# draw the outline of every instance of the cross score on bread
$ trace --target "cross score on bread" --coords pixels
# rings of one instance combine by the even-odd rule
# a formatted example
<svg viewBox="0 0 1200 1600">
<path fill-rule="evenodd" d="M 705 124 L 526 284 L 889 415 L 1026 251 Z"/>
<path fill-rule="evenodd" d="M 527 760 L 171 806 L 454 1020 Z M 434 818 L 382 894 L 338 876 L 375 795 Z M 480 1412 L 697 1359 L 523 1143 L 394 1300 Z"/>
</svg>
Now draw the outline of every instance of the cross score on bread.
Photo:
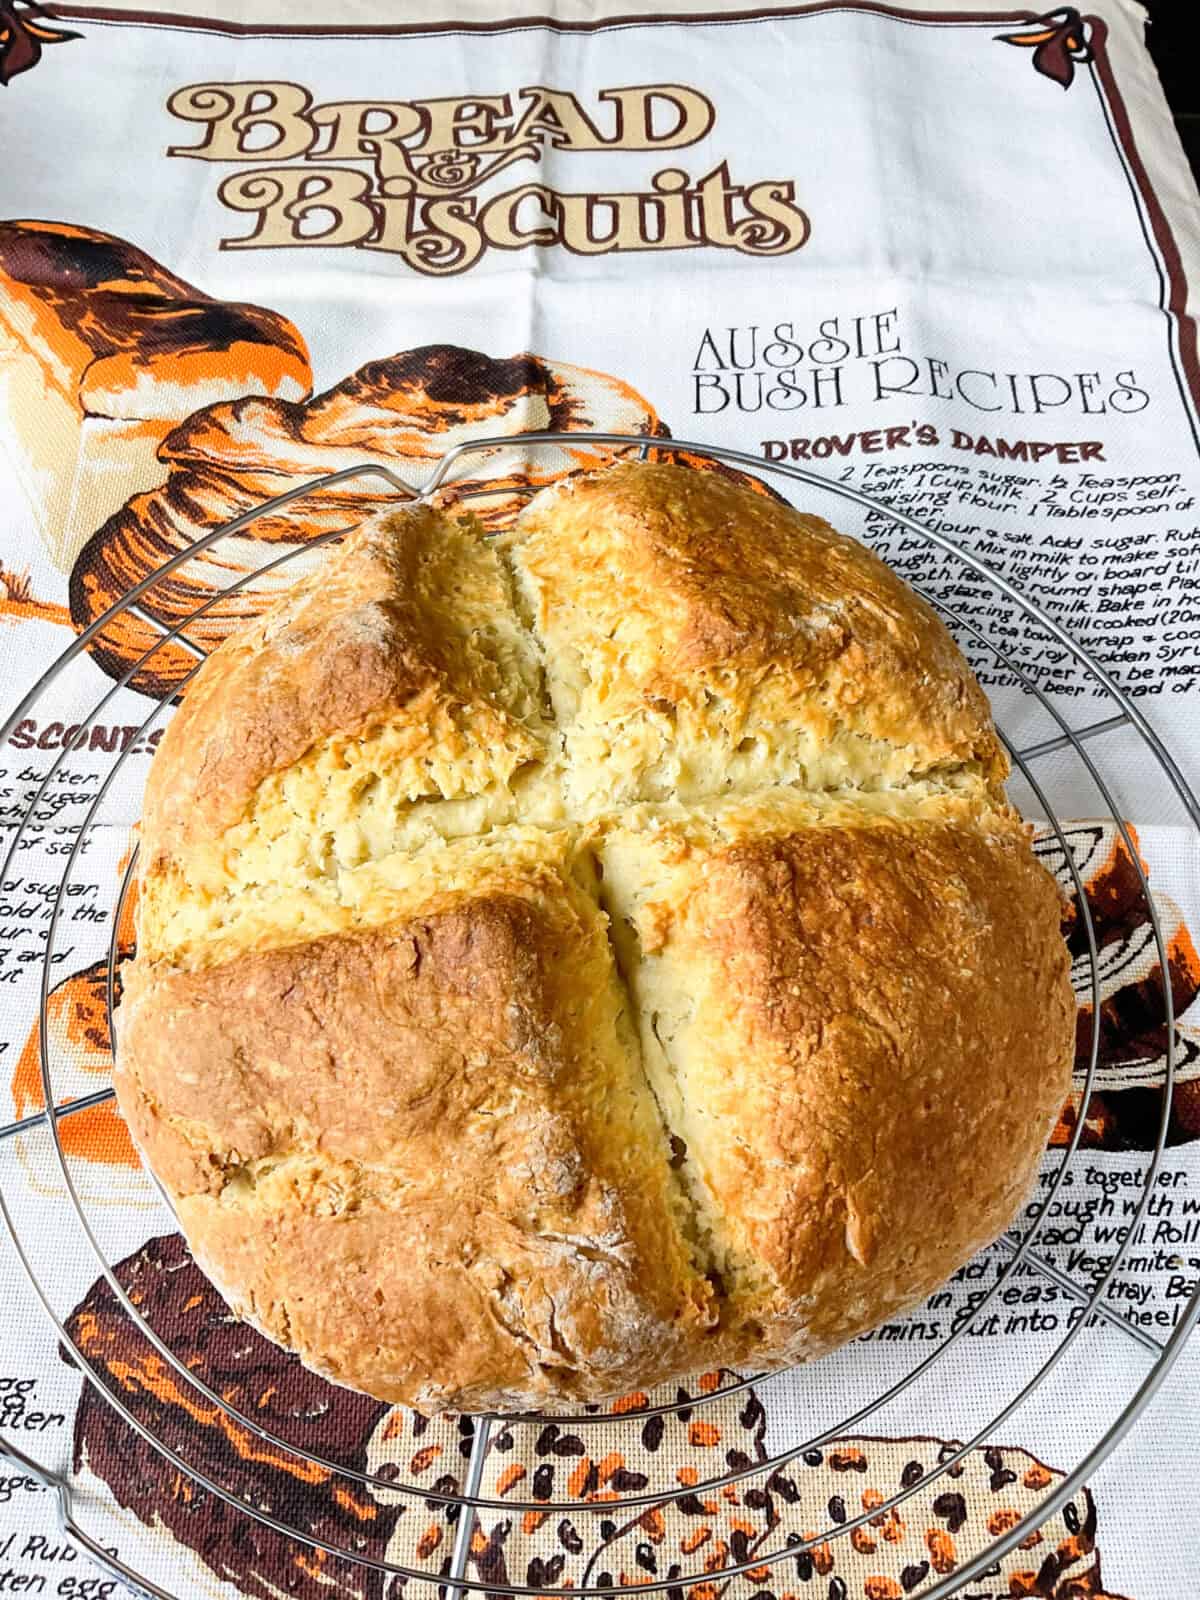
<svg viewBox="0 0 1200 1600">
<path fill-rule="evenodd" d="M 574 1406 L 717 1364 L 780 1365 L 813 1357 L 915 1304 L 1009 1222 L 1026 1195 L 1070 1078 L 1074 1014 L 1057 892 L 1002 793 L 1006 766 L 981 689 L 937 616 L 873 555 L 821 522 L 713 475 L 672 466 L 625 464 L 546 490 L 498 542 L 425 506 L 369 523 L 287 597 L 216 651 L 194 681 L 151 767 L 143 826 L 138 948 L 118 1015 L 117 1092 L 135 1139 L 172 1198 L 196 1257 L 235 1309 L 338 1382 L 426 1410 Z"/>
</svg>

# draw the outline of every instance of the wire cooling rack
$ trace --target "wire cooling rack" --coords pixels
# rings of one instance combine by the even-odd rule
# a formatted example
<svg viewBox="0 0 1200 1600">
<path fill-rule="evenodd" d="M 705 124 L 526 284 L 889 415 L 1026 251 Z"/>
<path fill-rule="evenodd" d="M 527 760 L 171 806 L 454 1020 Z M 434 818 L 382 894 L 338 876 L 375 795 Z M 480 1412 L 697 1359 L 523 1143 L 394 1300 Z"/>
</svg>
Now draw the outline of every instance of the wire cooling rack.
<svg viewBox="0 0 1200 1600">
<path fill-rule="evenodd" d="M 61 1121 L 113 1099 L 112 1087 L 69 1099 L 56 1089 L 48 1016 L 54 947 L 73 867 L 130 752 L 168 711 L 161 702 L 114 759 L 75 836 L 53 896 L 40 988 L 40 1067 L 45 1109 L 0 1128 L 0 1144 L 12 1149 L 21 1134 L 43 1133 L 52 1142 L 53 1160 L 86 1245 L 123 1312 L 164 1361 L 184 1393 L 203 1397 L 276 1452 L 335 1478 L 457 1513 L 450 1561 L 424 1568 L 355 1551 L 290 1524 L 199 1470 L 102 1382 L 56 1309 L 7 1197 L 0 1149 L 0 1210 L 26 1274 L 61 1340 L 100 1399 L 188 1481 L 244 1517 L 296 1543 L 355 1564 L 384 1585 L 395 1579 L 439 1586 L 451 1596 L 500 1588 L 505 1594 L 544 1595 L 553 1584 L 491 1583 L 469 1570 L 472 1540 L 487 1513 L 617 1517 L 757 1481 L 773 1484 L 782 1468 L 828 1443 L 860 1430 L 887 1405 L 929 1375 L 987 1314 L 1018 1270 L 1043 1275 L 1083 1309 L 1031 1376 L 969 1440 L 941 1450 L 936 1467 L 863 1513 L 734 1560 L 662 1576 L 639 1574 L 638 1590 L 682 1596 L 701 1581 L 762 1580 L 763 1573 L 877 1520 L 956 1469 L 1044 1385 L 1085 1331 L 1099 1326 L 1135 1344 L 1147 1363 L 1145 1374 L 1087 1454 L 1050 1487 L 1031 1512 L 919 1592 L 921 1600 L 942 1600 L 982 1575 L 1064 1506 L 1133 1424 L 1171 1369 L 1200 1313 L 1198 1291 L 1164 1343 L 1105 1300 L 1151 1200 L 1166 1141 L 1178 1056 L 1170 981 L 1164 983 L 1166 1050 L 1161 1118 L 1140 1184 L 1140 1199 L 1107 1266 L 1088 1284 L 1081 1284 L 1039 1249 L 1039 1239 L 1080 1145 L 1097 1070 L 1102 977 L 1097 940 L 1080 872 L 1050 793 L 1035 771 L 1043 758 L 1069 753 L 1101 802 L 1098 812 L 1122 841 L 1144 897 L 1160 969 L 1169 973 L 1167 939 L 1133 840 L 1114 802 L 1100 752 L 1105 736 L 1128 729 L 1182 806 L 1190 828 L 1200 831 L 1200 805 L 1167 748 L 1108 672 L 1033 602 L 952 539 L 857 488 L 792 463 L 767 462 L 743 452 L 659 437 L 582 432 L 541 433 L 468 441 L 448 450 L 426 482 L 415 486 L 381 464 L 368 463 L 321 477 L 265 502 L 180 551 L 84 630 L 23 699 L 0 737 L 0 744 L 60 680 L 65 668 L 124 612 L 151 626 L 161 637 L 99 699 L 78 725 L 85 732 L 127 683 L 167 645 L 182 647 L 197 659 L 180 688 L 200 669 L 206 653 L 186 631 L 193 622 L 255 580 L 346 532 L 329 532 L 259 564 L 231 581 L 173 628 L 155 618 L 154 587 L 193 559 L 291 502 L 356 478 L 376 478 L 383 495 L 426 502 L 453 490 L 460 467 L 519 451 L 604 446 L 616 456 L 705 459 L 757 476 L 828 492 L 873 518 L 854 530 L 870 544 L 870 528 L 891 525 L 937 549 L 950 576 L 963 569 L 1018 611 L 1028 630 L 1068 653 L 1108 713 L 1072 728 L 1039 682 L 1039 671 L 948 604 L 935 582 L 917 590 L 938 609 L 961 642 L 992 660 L 1039 710 L 1049 734 L 1023 747 L 1005 738 L 1014 764 L 1063 854 L 1083 920 L 1085 987 L 1095 1021 L 1075 1126 L 1066 1147 L 1049 1155 L 1036 1213 L 1025 1230 L 1002 1239 L 1008 1260 L 966 1318 L 882 1392 L 816 1432 L 760 1459 L 670 1490 L 637 1488 L 590 1503 L 577 1497 L 517 1499 L 482 1492 L 489 1447 L 499 1429 L 553 1424 L 586 1430 L 600 1444 L 615 1418 L 590 1410 L 568 1417 L 478 1415 L 463 1426 L 470 1445 L 461 1492 L 356 1469 L 289 1443 L 207 1386 L 151 1326 L 120 1282 L 71 1169 L 59 1130 Z M 106 1572 L 154 1600 L 176 1600 L 186 1589 L 169 1590 L 113 1554 L 77 1520 L 73 1477 L 52 1470 L 6 1439 L 0 1447 L 56 1495 L 61 1528 Z M 113 913 L 107 967 L 108 1038 L 113 1038 L 119 926 L 136 867 L 136 852 L 123 875 Z M 40 803 L 70 753 L 64 744 L 15 828 L 0 878 L 7 879 Z M 685 1400 L 692 1413 L 781 1376 L 733 1378 Z M 629 1584 L 596 1582 L 570 1590 L 581 1597 L 632 1593 Z M 638 1407 L 638 1422 L 679 1411 L 679 1400 Z M 496 492 L 477 477 L 457 492 L 462 501 Z M 503 493 L 519 492 L 509 474 Z"/>
</svg>

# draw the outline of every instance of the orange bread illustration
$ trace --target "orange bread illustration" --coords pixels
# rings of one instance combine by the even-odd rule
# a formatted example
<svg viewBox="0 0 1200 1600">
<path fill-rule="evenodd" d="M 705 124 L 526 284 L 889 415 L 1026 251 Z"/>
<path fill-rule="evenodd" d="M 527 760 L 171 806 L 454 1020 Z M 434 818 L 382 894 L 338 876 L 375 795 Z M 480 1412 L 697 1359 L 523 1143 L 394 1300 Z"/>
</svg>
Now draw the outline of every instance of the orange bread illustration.
<svg viewBox="0 0 1200 1600">
<path fill-rule="evenodd" d="M 109 966 L 107 957 L 59 981 L 48 993 L 46 1008 L 47 1037 L 42 1041 L 39 1021 L 34 1020 L 14 1067 L 11 1080 L 13 1115 L 18 1119 L 43 1109 L 45 1102 L 41 1063 L 44 1044 L 55 1098 L 61 1102 L 93 1094 L 111 1081 L 113 1057 L 108 1015 Z M 109 1101 L 59 1119 L 58 1136 L 65 1154 L 74 1163 L 87 1160 L 101 1168 L 139 1168 L 140 1161 L 114 1101 Z M 114 934 L 113 1003 L 120 1001 L 122 968 L 133 955 L 137 884 L 133 878 Z M 129 856 L 121 860 L 117 871 L 124 873 Z"/>
<path fill-rule="evenodd" d="M 0 442 L 53 564 L 66 572 L 87 535 L 134 491 L 162 480 L 156 449 L 173 426 L 201 406 L 250 393 L 298 400 L 310 391 L 311 375 L 305 342 L 288 319 L 258 306 L 220 301 L 184 281 L 130 242 L 93 229 L 42 220 L 0 221 L 0 412 L 6 419 Z"/>
</svg>

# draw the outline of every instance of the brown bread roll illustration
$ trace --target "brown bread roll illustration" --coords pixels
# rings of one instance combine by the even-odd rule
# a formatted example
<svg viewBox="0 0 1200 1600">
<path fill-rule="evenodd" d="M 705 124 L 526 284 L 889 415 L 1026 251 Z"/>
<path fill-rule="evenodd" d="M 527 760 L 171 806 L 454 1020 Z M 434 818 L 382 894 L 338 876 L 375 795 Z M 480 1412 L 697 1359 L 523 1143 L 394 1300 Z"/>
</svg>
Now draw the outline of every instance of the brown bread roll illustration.
<svg viewBox="0 0 1200 1600">
<path fill-rule="evenodd" d="M 455 346 L 433 345 L 370 362 L 306 404 L 252 397 L 199 410 L 168 435 L 160 451 L 167 482 L 134 498 L 100 527 L 81 554 L 71 578 L 71 611 L 77 627 L 87 626 L 157 567 L 207 533 L 280 493 L 345 467 L 373 462 L 414 480 L 423 480 L 454 443 L 500 435 L 513 443 L 471 461 L 447 488 L 444 501 L 466 505 L 491 532 L 508 525 L 536 487 L 600 464 L 614 453 L 606 447 L 570 443 L 571 431 L 659 434 L 664 431 L 650 404 L 620 379 L 529 354 L 500 359 Z M 195 608 L 265 562 L 326 533 L 348 530 L 397 499 L 382 480 L 364 476 L 302 498 L 187 563 L 145 596 L 141 606 L 169 627 L 185 621 Z M 188 626 L 188 636 L 209 652 L 239 623 L 256 617 L 322 558 L 316 550 L 253 582 Z M 92 651 L 105 672 L 118 677 L 161 637 L 161 630 L 128 612 L 102 632 Z M 172 695 L 197 658 L 180 645 L 165 646 L 132 680 L 132 687 L 155 697 Z M 519 441 L 521 432 L 562 430 L 564 444 L 533 450 Z"/>
<path fill-rule="evenodd" d="M 356 1481 L 315 1466 L 297 1452 L 312 1451 L 338 1464 L 366 1471 L 369 1440 L 387 1422 L 388 1408 L 315 1377 L 233 1316 L 192 1262 L 178 1234 L 152 1238 L 116 1268 L 116 1277 L 148 1323 L 203 1381 L 294 1449 L 267 1444 L 188 1385 L 143 1337 L 103 1279 L 98 1280 L 66 1324 L 86 1363 L 154 1435 L 214 1481 L 300 1533 L 313 1535 L 354 1553 L 382 1559 L 402 1517 L 430 1522 L 422 1506 L 411 1513 Z M 367 1568 L 336 1559 L 265 1527 L 178 1473 L 92 1390 L 84 1387 L 75 1423 L 75 1468 L 105 1483 L 119 1504 L 197 1554 L 211 1572 L 257 1600 L 276 1600 L 281 1591 L 303 1600 L 324 1600 L 330 1593 L 356 1600 L 382 1600 L 387 1580 Z M 444 1487 L 457 1486 L 463 1457 L 451 1460 Z M 420 1448 L 408 1415 L 408 1454 Z"/>
<path fill-rule="evenodd" d="M 937 1476 L 958 1446 L 932 1437 L 839 1437 L 774 1470 L 768 1458 L 782 1446 L 772 1384 L 730 1390 L 737 1374 L 711 1370 L 677 1388 L 624 1395 L 603 1425 L 513 1424 L 493 1427 L 479 1493 L 491 1500 L 545 1501 L 553 1512 L 483 1510 L 470 1542 L 468 1575 L 500 1592 L 515 1582 L 547 1592 L 614 1583 L 634 1586 L 677 1576 L 724 1588 L 723 1568 L 787 1547 L 785 1560 L 753 1568 L 734 1591 L 773 1599 L 810 1593 L 908 1600 L 993 1543 L 1037 1507 L 1063 1476 L 1023 1448 L 982 1446 Z M 204 1595 L 215 1577 L 260 1600 L 285 1592 L 303 1600 L 396 1600 L 404 1581 L 306 1548 L 301 1536 L 312 1533 L 346 1550 L 444 1575 L 460 1512 L 420 1496 L 421 1487 L 458 1492 L 473 1428 L 467 1419 L 433 1419 L 377 1404 L 306 1372 L 299 1362 L 237 1320 L 193 1262 L 178 1234 L 151 1239 L 115 1268 L 118 1281 L 186 1368 L 297 1449 L 405 1486 L 406 1493 L 337 1476 L 261 1440 L 195 1392 L 152 1349 L 101 1278 L 67 1320 L 88 1365 L 150 1431 L 196 1468 L 296 1530 L 290 1539 L 263 1528 L 178 1472 L 85 1384 L 74 1420 L 74 1471 L 103 1485 L 131 1516 L 176 1547 L 173 1564 L 158 1550 L 154 1567 L 189 1577 L 188 1593 Z M 1101 1581 L 1095 1501 L 1084 1488 L 980 1579 L 988 1593 L 1056 1600 L 1114 1600 Z M 910 1498 L 839 1537 L 837 1527 L 909 1488 Z M 707 1479 L 762 1463 L 762 1470 L 716 1492 L 702 1489 Z M 635 1507 L 621 1502 L 658 1489 L 673 1498 Z"/>
<path fill-rule="evenodd" d="M 88 534 L 135 491 L 161 480 L 157 446 L 174 425 L 201 406 L 249 393 L 301 400 L 312 385 L 308 354 L 301 335 L 286 318 L 258 306 L 218 301 L 178 277 L 128 241 L 94 229 L 63 223 L 29 219 L 0 222 L 0 410 L 7 422 L 0 441 L 52 562 L 66 572 Z"/>
<path fill-rule="evenodd" d="M 918 1302 L 1009 1222 L 1026 1196 L 1069 1081 L 1074 1014 L 1058 894 L 1003 797 L 1004 761 L 981 689 L 936 614 L 860 544 L 740 485 L 679 466 L 619 464 L 543 491 L 501 541 L 430 507 L 402 509 L 363 527 L 274 608 L 225 643 L 203 667 L 157 749 L 145 795 L 136 960 L 124 970 L 115 1087 L 135 1141 L 168 1191 L 197 1258 L 233 1305 L 326 1376 L 423 1411 L 573 1407 L 705 1367 L 783 1365 L 817 1356 Z"/>
</svg>

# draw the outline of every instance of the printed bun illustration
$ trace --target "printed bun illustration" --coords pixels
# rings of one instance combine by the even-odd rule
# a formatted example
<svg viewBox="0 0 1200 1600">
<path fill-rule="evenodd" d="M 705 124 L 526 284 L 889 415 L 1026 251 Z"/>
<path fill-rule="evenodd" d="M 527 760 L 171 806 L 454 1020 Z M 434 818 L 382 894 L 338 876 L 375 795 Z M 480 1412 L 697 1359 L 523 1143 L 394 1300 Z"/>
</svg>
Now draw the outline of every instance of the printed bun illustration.
<svg viewBox="0 0 1200 1600">
<path fill-rule="evenodd" d="M 52 1061 L 60 1065 L 54 1081 L 62 1094 L 70 1078 L 79 1082 L 78 1093 L 84 1095 L 104 1087 L 111 1078 L 112 1058 L 107 1013 L 108 963 L 102 960 L 64 980 L 51 990 L 46 1004 Z M 135 1169 L 141 1165 L 115 1104 L 106 1103 L 76 1113 L 59 1121 L 59 1138 L 65 1153 Z M 44 1098 L 39 1059 L 39 1026 L 35 1021 L 13 1072 L 12 1085 L 14 1115 L 19 1118 L 42 1109 Z M 120 999 L 120 976 L 115 983 L 115 998 Z M 63 1098 L 70 1098 L 74 1082 Z"/>
<path fill-rule="evenodd" d="M 0 221 L 0 414 L 7 420 L 0 441 L 52 562 L 65 572 L 96 522 L 121 505 L 132 492 L 161 480 L 157 446 L 176 424 L 199 407 L 249 393 L 299 400 L 310 391 L 311 375 L 305 342 L 290 321 L 268 309 L 213 299 L 123 239 L 87 227 L 40 220 Z"/>
<path fill-rule="evenodd" d="M 104 958 L 58 981 L 48 994 L 46 1051 L 55 1098 L 61 1102 L 94 1093 L 111 1085 L 113 1059 L 108 1017 L 108 961 Z M 116 1197 L 129 1204 L 154 1204 L 126 1126 L 113 1100 L 57 1120 L 58 1135 L 75 1186 L 84 1199 L 110 1202 Z M 12 1115 L 18 1119 L 43 1109 L 40 1024 L 35 1018 L 11 1072 Z M 134 920 L 137 893 L 135 877 L 127 894 L 116 930 L 116 971 L 114 977 L 114 1003 L 120 1003 L 122 968 L 134 953 Z M 47 1164 L 34 1162 L 26 1169 L 31 1182 L 42 1191 L 49 1180 Z M 116 865 L 118 875 L 123 874 L 130 858 L 127 853 Z M 16 1140 L 17 1146 L 23 1157 L 23 1141 Z"/>
<path fill-rule="evenodd" d="M 1100 986 L 1097 1068 L 1081 1140 L 1084 1148 L 1149 1151 L 1155 1147 L 1163 1119 L 1168 1035 L 1166 998 L 1169 988 L 1174 1016 L 1174 1087 L 1167 1115 L 1167 1144 L 1173 1146 L 1200 1138 L 1200 1031 L 1188 1016 L 1200 993 L 1200 955 L 1176 905 L 1157 889 L 1153 895 L 1167 957 L 1166 980 L 1145 894 L 1125 843 L 1113 822 L 1079 822 L 1065 825 L 1064 834 L 1084 886 L 1097 945 Z M 1075 1083 L 1051 1142 L 1068 1144 L 1076 1124 L 1096 1025 L 1086 927 L 1059 841 L 1048 833 L 1035 842 L 1035 853 L 1055 874 L 1071 898 L 1064 931 L 1074 960 L 1072 973 L 1078 1004 Z M 1136 849 L 1137 833 L 1130 825 L 1129 833 Z M 1141 868 L 1148 875 L 1148 866 L 1139 853 Z"/>
<path fill-rule="evenodd" d="M 555 1512 L 483 1513 L 471 1539 L 468 1574 L 499 1592 L 521 1583 L 543 1592 L 699 1576 L 719 1595 L 722 1568 L 791 1545 L 797 1551 L 739 1581 L 763 1600 L 809 1594 L 860 1600 L 908 1600 L 942 1579 L 1036 1509 L 1063 1476 L 1023 1450 L 1005 1446 L 975 1449 L 945 1474 L 932 1476 L 958 1447 L 937 1437 L 843 1438 L 716 1492 L 678 1493 L 729 1470 L 764 1462 L 781 1441 L 773 1435 L 770 1385 L 723 1395 L 737 1374 L 710 1370 L 683 1387 L 629 1394 L 614 1404 L 604 1428 L 525 1424 L 493 1427 L 479 1492 L 484 1498 L 555 1502 Z M 456 1530 L 458 1508 L 420 1497 L 420 1488 L 459 1492 L 472 1424 L 383 1406 L 311 1375 L 293 1358 L 236 1320 L 175 1235 L 152 1238 L 114 1270 L 139 1312 L 191 1372 L 294 1448 L 406 1486 L 404 1493 L 338 1476 L 258 1438 L 187 1385 L 150 1346 L 102 1278 L 94 1284 L 66 1324 L 92 1372 L 159 1438 L 197 1469 L 290 1527 L 360 1554 L 444 1576 Z M 262 1527 L 176 1471 L 85 1383 L 74 1422 L 74 1467 L 80 1484 L 95 1483 L 125 1511 L 122 1554 L 160 1574 L 187 1575 L 189 1595 L 217 1595 L 219 1579 L 255 1600 L 395 1600 L 404 1581 L 325 1554 Z M 979 1580 L 989 1594 L 1056 1600 L 1103 1600 L 1095 1502 L 1085 1488 Z M 837 1526 L 916 1484 L 913 1496 L 849 1535 L 835 1536 Z M 676 1498 L 622 1508 L 623 1497 L 659 1490 Z M 638 1414 L 665 1401 L 679 1407 L 659 1417 Z"/>
<path fill-rule="evenodd" d="M 502 360 L 457 346 L 433 345 L 374 361 L 306 404 L 250 398 L 212 406 L 193 414 L 166 438 L 159 453 L 169 472 L 165 484 L 133 498 L 95 533 L 75 564 L 69 592 L 75 626 L 88 626 L 139 580 L 200 537 L 275 495 L 345 467 L 374 462 L 412 479 L 424 478 L 448 448 L 461 441 L 512 435 L 512 446 L 475 459 L 446 491 L 445 503 L 462 503 L 491 531 L 508 525 L 529 495 L 520 491 L 596 466 L 614 453 L 605 447 L 573 445 L 571 431 L 659 434 L 664 431 L 649 403 L 618 378 L 526 354 Z M 292 503 L 183 566 L 143 597 L 142 608 L 172 627 L 239 577 L 322 534 L 350 529 L 397 498 L 379 479 L 358 478 Z M 319 550 L 253 582 L 188 626 L 188 636 L 209 652 L 239 623 L 256 617 L 322 558 Z M 117 678 L 162 637 L 159 629 L 128 612 L 99 635 L 92 652 L 105 672 Z M 194 654 L 172 643 L 132 678 L 132 687 L 154 697 L 170 697 L 196 662 Z M 562 430 L 563 445 L 531 451 L 515 437 L 523 432 Z"/>
<path fill-rule="evenodd" d="M 784 1365 L 816 1357 L 918 1302 L 1007 1225 L 1026 1196 L 1069 1082 L 1074 1013 L 1058 893 L 1001 793 L 1005 766 L 984 696 L 936 614 L 865 548 L 819 521 L 709 473 L 624 462 L 543 490 L 501 541 L 432 507 L 404 508 L 363 526 L 281 602 L 209 657 L 157 747 L 144 798 L 137 958 L 124 972 L 115 1086 L 136 1143 L 167 1190 L 192 1247 L 233 1305 L 329 1377 L 420 1410 L 573 1407 L 708 1365 Z"/>
<path fill-rule="evenodd" d="M 924 1436 L 891 1438 L 848 1436 L 834 1439 L 777 1469 L 716 1493 L 696 1494 L 650 1509 L 616 1510 L 608 1524 L 578 1517 L 572 1526 L 589 1539 L 584 1551 L 570 1550 L 552 1522 L 533 1529 L 488 1512 L 473 1547 L 473 1567 L 500 1593 L 508 1583 L 636 1587 L 658 1579 L 698 1574 L 709 1581 L 677 1592 L 695 1595 L 720 1581 L 721 1569 L 789 1545 L 810 1544 L 783 1561 L 750 1568 L 733 1592 L 778 1600 L 806 1595 L 837 1600 L 914 1600 L 1025 1519 L 1063 1476 L 1024 1450 L 1005 1446 L 978 1447 L 937 1478 L 932 1476 L 959 1448 L 957 1442 Z M 963 1592 L 970 1596 L 1105 1600 L 1096 1543 L 1097 1516 L 1090 1490 L 1084 1489 Z M 729 1456 L 745 1466 L 767 1454 L 760 1442 L 769 1427 L 770 1389 L 761 1388 L 665 1421 L 661 1449 L 677 1462 L 676 1484 L 696 1483 L 727 1470 Z M 579 1463 L 549 1458 L 545 1493 L 557 1499 L 580 1482 Z M 847 1533 L 839 1528 L 928 1476 L 930 1487 Z M 625 1475 L 644 1476 L 652 1458 L 644 1448 L 622 1451 Z M 650 1399 L 675 1401 L 676 1393 L 658 1391 Z"/>
</svg>

